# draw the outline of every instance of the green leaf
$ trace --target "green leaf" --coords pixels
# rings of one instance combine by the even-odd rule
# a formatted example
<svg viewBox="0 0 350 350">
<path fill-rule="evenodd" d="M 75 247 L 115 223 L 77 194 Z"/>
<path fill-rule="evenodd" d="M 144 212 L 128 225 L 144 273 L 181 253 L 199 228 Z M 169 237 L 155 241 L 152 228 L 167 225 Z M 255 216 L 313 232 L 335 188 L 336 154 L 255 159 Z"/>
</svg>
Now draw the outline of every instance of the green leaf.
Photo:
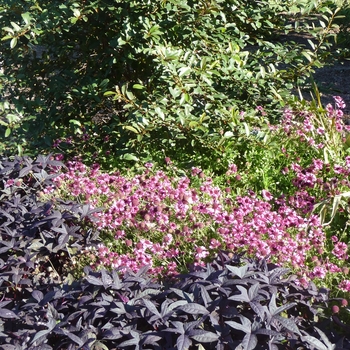
<svg viewBox="0 0 350 350">
<path fill-rule="evenodd" d="M 139 157 L 138 159 L 135 155 L 131 154 L 124 154 L 122 157 L 123 159 L 128 160 L 139 161 Z"/>
<path fill-rule="evenodd" d="M 22 13 L 21 15 L 26 25 L 29 25 L 32 19 L 32 18 L 29 12 L 24 12 L 26 13 Z"/>
<path fill-rule="evenodd" d="M 142 85 L 138 84 L 134 84 L 133 87 L 135 89 L 142 90 L 146 88 Z"/>
<path fill-rule="evenodd" d="M 81 127 L 82 126 L 80 121 L 73 119 L 69 120 L 70 123 L 77 125 Z"/>
<path fill-rule="evenodd" d="M 103 95 L 106 96 L 117 95 L 117 92 L 113 91 L 106 91 L 106 93 L 105 91 Z"/>
<path fill-rule="evenodd" d="M 11 41 L 10 42 L 10 48 L 12 49 L 16 46 L 18 41 L 17 37 L 13 37 Z"/>
<path fill-rule="evenodd" d="M 309 62 L 313 62 L 311 61 L 313 60 L 311 56 L 312 54 L 311 52 L 303 51 L 301 53 L 305 58 L 306 56 L 306 58 Z"/>
<path fill-rule="evenodd" d="M 183 67 L 179 69 L 178 72 L 179 77 L 181 77 L 190 72 L 191 70 L 191 68 L 189 67 Z"/>
<path fill-rule="evenodd" d="M 22 145 L 17 145 L 17 151 L 19 156 L 23 156 L 23 149 Z"/>
<path fill-rule="evenodd" d="M 140 132 L 135 128 L 133 126 L 127 125 L 128 126 L 124 126 L 123 128 L 131 131 L 137 134 Z"/>
<path fill-rule="evenodd" d="M 159 108 L 161 107 L 157 107 L 156 106 L 155 111 L 158 115 L 164 122 L 165 118 L 164 112 Z"/>
<path fill-rule="evenodd" d="M 17 31 L 21 31 L 21 27 L 16 24 L 15 22 L 11 22 L 12 27 Z"/>
<path fill-rule="evenodd" d="M 5 132 L 5 137 L 8 137 L 11 133 L 11 129 L 9 128 L 7 128 Z"/>
<path fill-rule="evenodd" d="M 1 28 L 5 31 L 6 31 L 12 34 L 13 35 L 14 35 L 14 31 L 13 28 L 7 27 L 6 27 Z M 1 40 L 5 40 L 7 39 L 3 39 Z"/>
<path fill-rule="evenodd" d="M 126 90 L 126 96 L 127 96 L 129 100 L 134 100 L 135 98 L 134 94 L 130 91 Z"/>
</svg>

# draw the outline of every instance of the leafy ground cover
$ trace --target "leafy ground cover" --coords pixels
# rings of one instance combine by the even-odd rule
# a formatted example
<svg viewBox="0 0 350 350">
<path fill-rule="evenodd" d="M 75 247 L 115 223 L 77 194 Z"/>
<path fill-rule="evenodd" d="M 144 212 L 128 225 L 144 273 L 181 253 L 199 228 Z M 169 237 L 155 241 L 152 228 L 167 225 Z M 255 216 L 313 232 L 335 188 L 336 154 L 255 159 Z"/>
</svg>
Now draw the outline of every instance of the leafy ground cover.
<svg viewBox="0 0 350 350">
<path fill-rule="evenodd" d="M 1 114 L 0 207 L 0 340 L 0 349 L 284 349 L 289 348 L 332 349 L 350 348 L 349 330 L 350 266 L 349 262 L 350 130 L 342 97 L 334 96 L 332 102 L 323 106 L 311 73 L 337 57 L 346 58 L 349 7 L 346 1 L 236 1 L 104 1 L 26 2 L 10 1 L 0 6 L 1 48 Z M 314 99 L 309 103 L 290 94 L 312 86 Z M 309 37 L 306 42 L 294 42 L 295 34 Z"/>
</svg>

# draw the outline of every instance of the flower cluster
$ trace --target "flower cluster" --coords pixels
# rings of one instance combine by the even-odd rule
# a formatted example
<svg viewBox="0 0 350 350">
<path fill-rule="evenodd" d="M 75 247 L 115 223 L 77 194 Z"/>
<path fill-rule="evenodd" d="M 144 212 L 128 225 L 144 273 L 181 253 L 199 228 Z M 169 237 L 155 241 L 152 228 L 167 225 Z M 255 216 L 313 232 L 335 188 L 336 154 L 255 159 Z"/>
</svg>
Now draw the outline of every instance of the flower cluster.
<svg viewBox="0 0 350 350">
<path fill-rule="evenodd" d="M 71 196 L 89 204 L 93 207 L 104 207 L 103 211 L 96 214 L 96 227 L 109 238 L 109 244 L 102 244 L 96 253 L 95 266 L 115 267 L 123 265 L 135 269 L 146 264 L 152 266 L 155 273 L 175 273 L 192 263 L 201 264 L 219 249 L 226 249 L 234 251 L 246 251 L 250 256 L 263 257 L 269 256 L 275 263 L 292 265 L 296 268 L 304 267 L 309 250 L 323 249 L 325 236 L 317 216 L 311 215 L 306 219 L 301 216 L 283 200 L 278 200 L 278 206 L 269 192 L 264 190 L 260 196 L 250 191 L 249 196 L 236 197 L 214 185 L 212 179 L 204 176 L 199 187 L 191 187 L 191 179 L 187 177 L 170 178 L 162 171 L 153 172 L 148 168 L 144 174 L 129 178 L 116 174 L 101 173 L 96 165 L 90 168 L 78 162 L 67 163 L 69 170 L 55 179 L 57 190 Z M 192 171 L 193 177 L 198 177 L 199 171 Z M 230 165 L 230 172 L 236 167 Z"/>
</svg>

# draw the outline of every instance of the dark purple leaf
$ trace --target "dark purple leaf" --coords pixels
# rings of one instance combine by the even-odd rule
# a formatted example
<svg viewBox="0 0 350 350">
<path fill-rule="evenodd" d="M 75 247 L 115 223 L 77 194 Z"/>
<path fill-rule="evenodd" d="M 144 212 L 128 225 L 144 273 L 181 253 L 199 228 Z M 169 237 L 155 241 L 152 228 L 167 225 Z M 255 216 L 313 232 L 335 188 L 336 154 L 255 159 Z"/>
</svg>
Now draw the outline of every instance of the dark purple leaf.
<svg viewBox="0 0 350 350">
<path fill-rule="evenodd" d="M 254 334 L 258 334 L 267 335 L 273 337 L 271 336 L 276 336 L 280 334 L 279 332 L 269 329 L 261 328 L 256 330 L 255 329 Z"/>
<path fill-rule="evenodd" d="M 199 286 L 200 288 L 202 299 L 206 308 L 208 308 L 208 306 L 212 301 L 212 300 L 207 290 L 204 286 L 201 285 Z"/>
<path fill-rule="evenodd" d="M 195 315 L 202 314 L 207 314 L 209 313 L 207 309 L 203 306 L 199 304 L 195 303 L 190 303 L 176 308 L 176 310 L 180 310 L 187 313 Z"/>
<path fill-rule="evenodd" d="M 101 277 L 104 287 L 107 288 L 111 285 L 113 281 L 111 276 L 108 274 L 107 274 L 106 270 L 101 270 Z"/>
<path fill-rule="evenodd" d="M 136 294 L 134 298 L 134 300 L 141 299 L 145 297 L 145 296 L 154 295 L 158 295 L 160 292 L 161 291 L 156 289 L 150 288 L 147 289 L 141 292 Z"/>
<path fill-rule="evenodd" d="M 170 290 L 177 294 L 179 296 L 183 299 L 187 300 L 189 303 L 194 301 L 194 299 L 193 295 L 192 295 L 181 290 L 176 288 L 170 288 Z"/>
<path fill-rule="evenodd" d="M 247 333 L 244 337 L 242 341 L 242 345 L 244 350 L 254 350 L 258 343 L 258 339 L 256 335 L 255 334 Z"/>
<path fill-rule="evenodd" d="M 117 345 L 121 348 L 128 346 L 137 345 L 137 349 L 140 341 L 140 338 L 139 333 L 138 333 L 134 331 L 130 331 L 130 335 L 134 338 L 125 341 Z"/>
<path fill-rule="evenodd" d="M 17 177 L 21 178 L 29 174 L 32 170 L 32 166 L 28 166 L 23 168 L 22 168 L 19 173 L 19 176 Z"/>
<path fill-rule="evenodd" d="M 251 325 L 244 325 L 234 321 L 225 321 L 225 323 L 229 325 L 232 329 L 243 331 L 245 333 L 250 333 L 251 331 Z"/>
<path fill-rule="evenodd" d="M 122 338 L 124 336 L 121 333 L 120 329 L 116 327 L 113 327 L 103 332 L 102 337 L 102 339 L 114 340 Z"/>
<path fill-rule="evenodd" d="M 87 277 L 86 275 L 86 280 L 90 283 L 94 285 L 101 286 L 103 286 L 103 284 L 102 280 L 93 276 L 89 275 Z"/>
<path fill-rule="evenodd" d="M 185 334 L 181 334 L 177 339 L 176 344 L 178 349 L 187 350 L 192 344 L 192 342 L 190 338 Z"/>
<path fill-rule="evenodd" d="M 144 333 L 142 335 L 142 339 L 141 341 L 142 345 L 150 344 L 151 345 L 158 345 L 158 341 L 164 338 L 162 337 L 154 334 L 150 334 Z"/>
<path fill-rule="evenodd" d="M 332 344 L 329 340 L 325 333 L 320 330 L 319 328 L 315 327 L 314 327 L 321 337 L 322 340 L 329 349 L 332 349 L 336 346 Z"/>
<path fill-rule="evenodd" d="M 18 319 L 19 318 L 13 311 L 3 308 L 1 308 L 0 311 L 0 318 L 14 318 Z"/>
<path fill-rule="evenodd" d="M 296 334 L 301 335 L 299 329 L 296 324 L 294 320 L 283 317 L 277 315 L 273 317 L 274 320 L 278 320 L 278 321 L 283 327 L 292 332 Z"/>
<path fill-rule="evenodd" d="M 191 331 L 190 330 L 189 337 L 201 343 L 208 343 L 216 341 L 219 339 L 219 335 L 216 334 L 212 332 L 210 332 L 203 330 L 197 329 L 195 329 Z"/>
<path fill-rule="evenodd" d="M 245 266 L 238 267 L 227 265 L 226 268 L 236 276 L 237 276 L 242 279 L 245 277 L 248 271 L 248 265 L 243 265 Z"/>
<path fill-rule="evenodd" d="M 249 299 L 247 291 L 243 286 L 237 285 L 237 289 L 241 292 L 239 295 L 234 295 L 228 298 L 230 300 L 248 302 L 250 301 L 250 297 Z"/>
<path fill-rule="evenodd" d="M 66 332 L 66 335 L 73 341 L 80 346 L 80 347 L 84 345 L 84 341 L 83 341 L 77 336 L 72 333 L 68 332 Z"/>
<path fill-rule="evenodd" d="M 333 345 L 332 347 L 328 347 L 315 337 L 311 336 L 307 335 L 309 336 L 302 336 L 301 339 L 303 342 L 311 345 L 313 349 L 322 350 L 332 350 L 334 349 Z"/>
<path fill-rule="evenodd" d="M 155 306 L 152 302 L 146 299 L 142 299 L 143 302 L 146 307 L 152 314 L 158 316 L 156 317 L 160 318 L 162 317 L 161 315 Z"/>
<path fill-rule="evenodd" d="M 0 308 L 2 308 L 12 302 L 11 300 L 8 300 L 4 301 L 0 301 Z"/>
</svg>

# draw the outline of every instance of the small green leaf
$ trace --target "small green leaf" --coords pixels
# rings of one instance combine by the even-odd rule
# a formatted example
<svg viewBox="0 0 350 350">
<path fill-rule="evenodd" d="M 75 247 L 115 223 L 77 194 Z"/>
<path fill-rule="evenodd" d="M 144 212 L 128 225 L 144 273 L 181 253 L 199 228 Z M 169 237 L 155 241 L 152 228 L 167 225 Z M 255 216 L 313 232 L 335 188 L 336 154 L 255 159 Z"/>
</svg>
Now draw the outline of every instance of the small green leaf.
<svg viewBox="0 0 350 350">
<path fill-rule="evenodd" d="M 142 90 L 146 88 L 142 85 L 140 84 L 134 84 L 133 87 L 135 89 Z"/>
<path fill-rule="evenodd" d="M 126 94 L 129 100 L 134 100 L 135 98 L 134 94 L 131 92 L 127 90 L 126 89 Z"/>
<path fill-rule="evenodd" d="M 165 120 L 165 116 L 163 111 L 158 107 L 157 108 L 156 106 L 155 111 L 158 115 L 163 121 Z"/>
<path fill-rule="evenodd" d="M 312 56 L 311 58 L 312 53 L 310 52 L 302 51 L 301 53 L 305 58 L 306 56 L 306 59 L 310 62 L 312 62 Z"/>
<path fill-rule="evenodd" d="M 21 29 L 22 28 L 15 23 L 16 22 L 11 22 L 12 27 L 17 31 L 20 31 Z"/>
<path fill-rule="evenodd" d="M 122 158 L 126 160 L 128 160 L 139 161 L 139 160 L 135 155 L 129 154 L 125 154 Z"/>
<path fill-rule="evenodd" d="M 32 19 L 32 17 L 31 17 L 29 12 L 24 12 L 26 13 L 22 13 L 21 15 L 26 25 L 29 25 Z"/>
<path fill-rule="evenodd" d="M 189 67 L 183 67 L 179 69 L 179 74 L 178 72 L 179 77 L 181 77 L 186 74 L 190 72 L 191 70 L 191 68 Z"/>
<path fill-rule="evenodd" d="M 80 13 L 79 9 L 75 8 L 72 10 L 75 17 L 80 17 L 81 13 Z"/>
<path fill-rule="evenodd" d="M 8 137 L 11 133 L 11 129 L 9 128 L 7 128 L 5 132 L 5 137 Z"/>
<path fill-rule="evenodd" d="M 69 122 L 76 125 L 81 126 L 81 125 L 80 121 L 72 119 L 70 120 L 69 121 Z"/>
<path fill-rule="evenodd" d="M 10 48 L 12 49 L 16 46 L 18 41 L 17 37 L 13 37 L 10 43 Z"/>
<path fill-rule="evenodd" d="M 13 29 L 9 27 L 5 27 L 1 28 L 5 31 L 6 31 L 12 34 L 13 36 L 14 32 Z M 1 39 L 4 40 L 6 39 Z"/>
<path fill-rule="evenodd" d="M 128 126 L 124 126 L 124 130 L 125 129 L 129 130 L 137 134 L 140 132 L 135 128 L 133 126 L 127 125 Z"/>
<path fill-rule="evenodd" d="M 102 95 L 106 96 L 117 95 L 117 92 L 113 91 L 107 91 Z"/>
<path fill-rule="evenodd" d="M 23 149 L 22 145 L 17 145 L 18 154 L 19 156 L 23 156 Z"/>
</svg>

